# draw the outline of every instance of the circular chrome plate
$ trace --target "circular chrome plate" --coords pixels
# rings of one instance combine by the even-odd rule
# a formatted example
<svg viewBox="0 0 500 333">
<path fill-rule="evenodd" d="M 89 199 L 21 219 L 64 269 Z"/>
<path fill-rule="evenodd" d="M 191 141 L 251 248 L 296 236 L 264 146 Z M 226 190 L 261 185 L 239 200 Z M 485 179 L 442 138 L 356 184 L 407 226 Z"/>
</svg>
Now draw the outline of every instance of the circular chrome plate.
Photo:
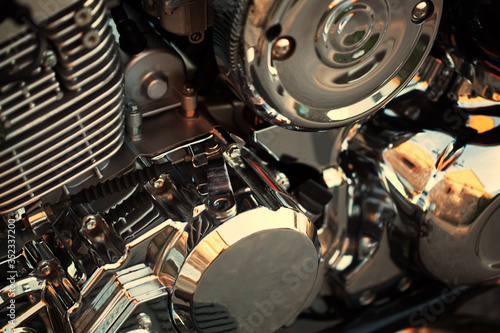
<svg viewBox="0 0 500 333">
<path fill-rule="evenodd" d="M 310 294 L 316 281 L 319 268 L 319 245 L 314 227 L 304 215 L 287 208 L 272 211 L 266 208 L 258 208 L 251 211 L 245 212 L 222 224 L 203 238 L 189 254 L 181 268 L 172 294 L 173 314 L 177 327 L 182 331 L 213 332 L 270 332 L 275 331 L 296 315 Z"/>
<path fill-rule="evenodd" d="M 272 123 L 293 129 L 320 130 L 342 126 L 366 116 L 382 107 L 410 81 L 428 53 L 437 32 L 442 4 L 442 0 L 425 1 L 427 10 L 417 22 L 414 18 L 415 8 L 421 8 L 423 1 L 415 0 L 290 0 L 286 1 L 256 1 L 247 7 L 247 14 L 239 26 L 241 33 L 232 35 L 241 37 L 232 41 L 229 50 L 242 50 L 236 55 L 229 52 L 232 71 L 230 77 L 250 105 L 260 114 Z M 237 29 L 238 24 L 234 24 L 232 29 Z M 223 54 L 219 60 L 225 62 Z"/>
</svg>

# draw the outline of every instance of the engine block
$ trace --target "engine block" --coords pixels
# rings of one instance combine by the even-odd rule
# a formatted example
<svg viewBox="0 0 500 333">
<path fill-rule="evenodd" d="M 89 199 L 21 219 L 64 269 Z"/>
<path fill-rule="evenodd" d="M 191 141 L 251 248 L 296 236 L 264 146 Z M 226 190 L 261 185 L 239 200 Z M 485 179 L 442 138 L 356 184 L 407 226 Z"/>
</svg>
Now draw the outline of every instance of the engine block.
<svg viewBox="0 0 500 333">
<path fill-rule="evenodd" d="M 42 3 L 26 2 L 36 24 L 17 24 L 13 19 L 7 19 L 1 24 L 0 72 L 8 74 L 0 91 L 0 126 L 2 131 L 0 151 L 0 212 L 5 213 L 26 205 L 69 182 L 74 181 L 93 168 L 99 175 L 99 166 L 118 150 L 123 140 L 123 77 L 118 52 L 108 17 L 108 9 L 102 0 L 88 1 L 67 1 L 53 14 L 54 8 L 42 8 Z"/>
</svg>

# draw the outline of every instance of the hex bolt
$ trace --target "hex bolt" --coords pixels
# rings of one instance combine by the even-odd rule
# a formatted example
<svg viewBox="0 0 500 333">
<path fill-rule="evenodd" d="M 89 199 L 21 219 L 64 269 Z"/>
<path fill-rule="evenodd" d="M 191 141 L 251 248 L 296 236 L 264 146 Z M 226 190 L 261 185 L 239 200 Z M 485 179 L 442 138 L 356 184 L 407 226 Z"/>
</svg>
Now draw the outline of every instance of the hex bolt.
<svg viewBox="0 0 500 333">
<path fill-rule="evenodd" d="M 89 216 L 84 217 L 83 222 L 84 227 L 88 230 L 94 230 L 97 226 L 97 221 L 96 217 L 92 215 L 87 215 Z"/>
<path fill-rule="evenodd" d="M 236 146 L 232 146 L 228 149 L 227 154 L 228 156 L 233 159 L 240 158 L 241 156 L 241 150 Z"/>
<path fill-rule="evenodd" d="M 432 10 L 432 5 L 426 0 L 418 3 L 414 8 L 412 12 L 412 21 L 416 23 L 420 23 L 424 21 L 430 14 Z"/>
<path fill-rule="evenodd" d="M 47 261 L 43 261 L 39 263 L 37 269 L 40 275 L 45 276 L 47 276 L 51 274 L 51 269 L 50 265 Z"/>
<path fill-rule="evenodd" d="M 285 190 L 289 190 L 291 184 L 289 178 L 282 172 L 277 172 L 275 178 L 276 182 Z"/>
<path fill-rule="evenodd" d="M 155 187 L 153 188 L 159 189 L 163 187 L 165 183 L 164 179 L 160 177 L 161 178 L 159 178 L 155 181 L 153 185 Z"/>
<path fill-rule="evenodd" d="M 271 54 L 272 58 L 275 60 L 284 60 L 290 58 L 293 54 L 295 50 L 295 42 L 293 38 L 289 37 L 281 37 L 272 45 Z"/>
<path fill-rule="evenodd" d="M 213 201 L 212 206 L 214 209 L 221 212 L 226 211 L 232 207 L 233 206 L 232 202 L 228 198 L 222 197 L 223 198 L 219 198 Z"/>
</svg>

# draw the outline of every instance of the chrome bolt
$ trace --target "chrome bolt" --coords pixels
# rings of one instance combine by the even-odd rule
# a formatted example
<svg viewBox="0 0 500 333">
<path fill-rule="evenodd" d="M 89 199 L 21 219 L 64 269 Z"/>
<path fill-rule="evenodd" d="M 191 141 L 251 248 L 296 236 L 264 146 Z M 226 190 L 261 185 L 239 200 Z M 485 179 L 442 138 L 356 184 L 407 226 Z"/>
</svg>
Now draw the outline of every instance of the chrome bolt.
<svg viewBox="0 0 500 333">
<path fill-rule="evenodd" d="M 225 219 L 234 216 L 236 213 L 236 205 L 232 197 L 222 196 L 221 197 L 210 199 L 208 205 L 208 211 L 215 217 L 219 219 Z"/>
<path fill-rule="evenodd" d="M 370 290 L 365 290 L 361 295 L 359 299 L 359 303 L 362 305 L 368 305 L 372 303 L 375 299 L 375 294 L 374 292 Z"/>
<path fill-rule="evenodd" d="M 431 12 L 432 8 L 431 4 L 427 1 L 420 1 L 414 8 L 412 12 L 412 21 L 418 23 L 422 22 L 423 21 L 428 17 Z"/>
<path fill-rule="evenodd" d="M 158 178 L 154 183 L 154 185 L 153 183 L 154 188 L 159 189 L 163 187 L 165 183 L 163 178 Z"/>
<path fill-rule="evenodd" d="M 273 45 L 271 51 L 271 55 L 274 60 L 284 60 L 290 57 L 293 53 L 295 49 L 295 43 L 293 39 L 289 37 L 282 37 L 277 40 Z"/>
<path fill-rule="evenodd" d="M 43 261 L 39 263 L 37 269 L 41 276 L 47 276 L 51 274 L 51 268 L 48 262 L 47 261 Z"/>
<path fill-rule="evenodd" d="M 287 176 L 282 172 L 277 172 L 276 176 L 275 178 L 277 183 L 285 190 L 289 190 L 291 184 Z"/>
<path fill-rule="evenodd" d="M 241 153 L 240 149 L 236 146 L 232 146 L 228 151 L 228 156 L 233 159 L 239 158 L 241 157 Z"/>
<path fill-rule="evenodd" d="M 95 216 L 89 215 L 90 216 L 86 216 L 83 220 L 83 224 L 87 230 L 94 230 L 97 226 L 97 220 Z"/>
<path fill-rule="evenodd" d="M 136 318 L 137 319 L 137 323 L 140 329 L 147 330 L 148 330 L 152 327 L 152 323 L 151 319 L 148 315 L 144 313 L 140 313 Z"/>
</svg>

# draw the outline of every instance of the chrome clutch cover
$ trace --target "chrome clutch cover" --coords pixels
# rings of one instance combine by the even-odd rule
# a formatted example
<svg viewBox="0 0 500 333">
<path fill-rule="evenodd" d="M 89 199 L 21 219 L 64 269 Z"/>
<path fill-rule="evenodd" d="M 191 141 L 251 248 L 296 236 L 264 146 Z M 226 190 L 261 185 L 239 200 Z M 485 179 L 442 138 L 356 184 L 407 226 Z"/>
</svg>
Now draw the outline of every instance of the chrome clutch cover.
<svg viewBox="0 0 500 333">
<path fill-rule="evenodd" d="M 216 53 L 221 69 L 239 93 L 256 112 L 272 123 L 293 129 L 308 130 L 321 130 L 342 126 L 366 116 L 382 107 L 410 81 L 428 53 L 435 37 L 441 13 L 442 1 L 352 0 L 253 1 L 237 1 L 215 0 L 214 7 L 216 13 L 215 38 Z"/>
<path fill-rule="evenodd" d="M 184 332 L 226 332 L 230 331 L 245 332 L 274 332 L 297 315 L 315 286 L 319 265 L 318 245 L 314 241 L 316 232 L 311 222 L 302 214 L 287 208 L 282 208 L 277 211 L 262 207 L 238 215 L 211 231 L 194 247 L 190 249 L 189 243 L 193 242 L 189 233 L 180 228 L 176 233 L 179 237 L 173 245 L 169 245 L 164 259 L 157 265 L 158 274 L 166 282 L 176 280 L 172 288 L 172 309 L 173 319 L 178 329 Z M 178 266 L 178 259 L 184 256 L 184 262 Z"/>
</svg>

